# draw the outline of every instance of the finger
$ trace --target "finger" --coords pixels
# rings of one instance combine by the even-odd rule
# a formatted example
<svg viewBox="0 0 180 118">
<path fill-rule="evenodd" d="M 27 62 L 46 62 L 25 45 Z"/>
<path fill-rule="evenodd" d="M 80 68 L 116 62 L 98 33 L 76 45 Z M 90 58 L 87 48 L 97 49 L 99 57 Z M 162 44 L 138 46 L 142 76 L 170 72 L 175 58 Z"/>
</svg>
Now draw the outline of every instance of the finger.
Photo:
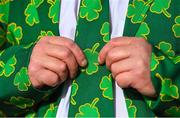
<svg viewBox="0 0 180 118">
<path fill-rule="evenodd" d="M 131 53 L 131 49 L 130 46 L 122 46 L 120 47 L 116 47 L 110 50 L 107 54 L 106 60 L 104 61 L 106 61 L 106 65 L 109 70 L 111 68 L 109 67 L 113 64 L 111 63 L 114 63 L 123 59 L 125 59 L 129 57 L 130 57 Z"/>
<path fill-rule="evenodd" d="M 61 46 L 65 46 L 69 49 L 71 50 L 77 61 L 79 65 L 83 67 L 87 65 L 87 61 L 83 52 L 76 43 L 75 43 L 71 40 L 67 38 L 57 37 L 52 37 L 52 40 L 48 40 L 49 42 L 49 43 Z"/>
<path fill-rule="evenodd" d="M 124 37 L 118 37 L 120 38 L 115 38 L 113 39 L 107 44 L 102 48 L 99 54 L 99 63 L 102 64 L 105 62 L 105 57 L 106 59 L 107 54 L 109 51 L 110 50 L 115 47 L 120 46 L 125 46 L 130 45 L 132 38 Z"/>
<path fill-rule="evenodd" d="M 113 63 L 110 68 L 111 68 L 110 71 L 111 71 L 114 78 L 120 73 L 125 72 L 127 72 L 133 70 L 134 66 L 135 68 L 135 64 L 133 60 L 134 59 L 128 59 L 130 58 L 126 59 Z"/>
<path fill-rule="evenodd" d="M 119 73 L 115 78 L 116 83 L 117 81 L 118 86 L 122 88 L 126 88 L 131 87 L 132 82 L 133 78 L 134 77 L 132 77 L 130 72 L 122 72 L 124 73 Z"/>
<path fill-rule="evenodd" d="M 49 86 L 54 87 L 58 85 L 63 82 L 61 79 L 59 79 L 58 75 L 55 73 L 49 70 L 45 69 L 43 69 L 39 70 L 36 74 L 35 78 L 38 82 L 38 85 L 35 86 L 40 86 L 41 87 L 45 85 Z"/>
<path fill-rule="evenodd" d="M 66 63 L 67 66 L 69 71 L 70 77 L 73 78 L 75 77 L 78 70 L 78 65 L 76 60 L 72 52 L 67 48 L 63 46 L 52 45 L 50 44 L 45 48 L 47 48 L 46 53 L 50 56 L 55 57 L 61 60 Z"/>
</svg>

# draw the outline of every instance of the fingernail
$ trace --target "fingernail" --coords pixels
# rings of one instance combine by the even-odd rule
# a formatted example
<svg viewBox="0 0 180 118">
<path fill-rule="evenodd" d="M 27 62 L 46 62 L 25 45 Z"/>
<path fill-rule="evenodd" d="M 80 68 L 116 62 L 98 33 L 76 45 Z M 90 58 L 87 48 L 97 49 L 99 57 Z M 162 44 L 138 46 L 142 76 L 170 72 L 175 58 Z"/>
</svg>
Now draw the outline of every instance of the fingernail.
<svg viewBox="0 0 180 118">
<path fill-rule="evenodd" d="M 101 64 L 100 61 L 100 57 L 98 57 L 98 61 L 100 65 Z"/>
<path fill-rule="evenodd" d="M 87 60 L 86 59 L 81 62 L 83 63 L 81 63 L 83 67 L 87 65 Z"/>
</svg>

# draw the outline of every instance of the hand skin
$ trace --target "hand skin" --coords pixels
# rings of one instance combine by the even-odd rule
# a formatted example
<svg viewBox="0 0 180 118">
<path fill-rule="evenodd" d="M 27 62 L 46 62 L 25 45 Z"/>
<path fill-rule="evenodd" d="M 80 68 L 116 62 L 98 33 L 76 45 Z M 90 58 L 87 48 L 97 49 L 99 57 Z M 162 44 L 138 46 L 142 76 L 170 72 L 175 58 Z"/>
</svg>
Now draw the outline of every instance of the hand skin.
<svg viewBox="0 0 180 118">
<path fill-rule="evenodd" d="M 53 36 L 49 37 L 48 36 L 44 37 L 38 42 L 37 43 L 33 49 L 29 64 L 28 71 L 29 77 L 32 84 L 35 88 L 40 88 L 44 86 L 45 85 L 49 86 L 54 87 L 60 84 L 70 77 L 70 78 L 74 78 L 76 75 L 78 70 L 78 66 L 85 67 L 87 63 L 87 61 L 84 55 L 82 50 L 71 40 L 63 37 L 57 37 Z"/>
<path fill-rule="evenodd" d="M 120 38 L 115 38 L 111 40 L 108 44 L 106 44 L 100 52 L 99 57 L 99 61 L 100 65 L 105 63 L 107 67 L 112 73 L 113 78 L 114 78 L 118 85 L 123 88 L 127 88 L 131 87 L 135 89 L 143 95 L 151 97 L 156 97 L 156 93 L 151 80 L 150 73 L 150 69 L 151 51 L 152 53 L 151 45 L 145 40 L 141 38 L 129 37 L 118 37 Z"/>
</svg>

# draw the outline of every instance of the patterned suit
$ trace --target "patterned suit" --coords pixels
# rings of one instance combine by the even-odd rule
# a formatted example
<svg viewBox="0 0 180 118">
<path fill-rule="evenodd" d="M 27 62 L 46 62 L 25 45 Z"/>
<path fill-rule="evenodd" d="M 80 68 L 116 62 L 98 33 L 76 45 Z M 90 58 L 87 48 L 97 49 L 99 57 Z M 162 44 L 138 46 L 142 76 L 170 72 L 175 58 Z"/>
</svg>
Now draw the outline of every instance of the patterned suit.
<svg viewBox="0 0 180 118">
<path fill-rule="evenodd" d="M 0 3 L 0 116 L 15 116 L 38 117 L 52 117 L 56 116 L 57 109 L 61 98 L 61 93 L 63 86 L 63 84 L 56 88 L 43 88 L 42 90 L 38 90 L 32 87 L 31 83 L 28 77 L 27 70 L 31 53 L 34 46 L 39 39 L 44 36 L 59 36 L 59 18 L 60 0 L 14 0 L 1 0 Z M 158 95 L 157 99 L 154 99 L 143 96 L 133 89 L 124 89 L 124 93 L 126 98 L 126 103 L 129 115 L 130 117 L 149 116 L 180 116 L 179 100 L 180 88 L 180 12 L 180 0 L 130 0 L 124 32 L 124 36 L 137 37 L 144 37 L 152 46 L 153 50 L 151 60 L 151 75 L 152 81 Z M 102 30 L 98 29 L 94 32 L 101 32 L 100 38 L 106 43 L 108 42 L 106 39 L 106 30 L 103 30 L 106 24 L 100 24 Z M 98 20 L 98 17 L 90 10 L 84 11 L 92 17 L 82 17 L 92 23 L 94 19 Z M 71 101 L 71 104 L 77 103 L 78 107 L 81 105 L 76 98 L 76 92 L 72 93 L 75 101 Z M 106 96 L 103 91 L 101 91 L 102 97 Z M 74 81 L 72 86 L 78 86 Z M 101 109 L 97 104 L 96 108 Z M 101 10 L 97 13 L 101 15 Z M 95 0 L 99 2 L 104 0 Z M 87 72 L 93 72 L 91 69 Z M 97 102 L 95 98 L 94 101 L 89 102 Z M 88 0 L 82 0 L 85 2 Z M 91 7 L 87 5 L 86 7 Z"/>
</svg>

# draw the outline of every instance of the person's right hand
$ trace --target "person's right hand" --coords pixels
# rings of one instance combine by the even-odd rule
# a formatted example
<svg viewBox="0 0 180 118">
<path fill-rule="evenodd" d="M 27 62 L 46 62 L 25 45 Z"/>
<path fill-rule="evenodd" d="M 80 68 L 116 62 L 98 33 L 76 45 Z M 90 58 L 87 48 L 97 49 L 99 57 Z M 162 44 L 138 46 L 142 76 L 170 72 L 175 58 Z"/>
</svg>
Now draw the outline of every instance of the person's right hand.
<svg viewBox="0 0 180 118">
<path fill-rule="evenodd" d="M 68 78 L 74 78 L 76 75 L 78 70 L 78 66 L 84 67 L 87 65 L 87 61 L 84 55 L 82 50 L 71 40 L 63 37 L 54 37 L 56 36 L 51 37 L 45 36 L 47 37 L 44 37 L 37 43 L 33 49 L 29 64 L 28 71 L 29 77 L 32 84 L 35 88 L 39 88 L 45 85 L 49 86 L 54 87 L 60 84 L 66 80 Z"/>
</svg>

